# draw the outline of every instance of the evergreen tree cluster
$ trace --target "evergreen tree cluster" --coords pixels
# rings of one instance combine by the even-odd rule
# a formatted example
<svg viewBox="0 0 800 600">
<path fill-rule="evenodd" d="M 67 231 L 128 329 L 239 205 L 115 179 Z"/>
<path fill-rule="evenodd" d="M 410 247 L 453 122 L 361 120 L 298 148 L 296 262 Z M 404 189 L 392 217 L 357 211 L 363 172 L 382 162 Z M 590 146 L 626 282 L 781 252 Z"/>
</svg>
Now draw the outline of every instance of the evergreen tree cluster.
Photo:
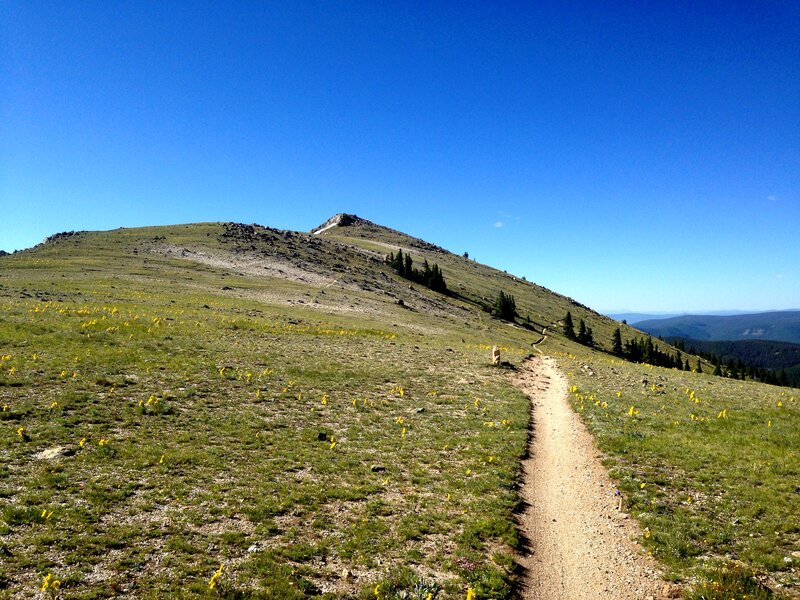
<svg viewBox="0 0 800 600">
<path fill-rule="evenodd" d="M 655 345 L 651 337 L 635 338 L 623 342 L 620 329 L 616 328 L 612 337 L 612 353 L 631 362 L 644 363 L 663 367 L 690 370 L 688 360 L 682 361 L 680 350 L 673 355 L 659 350 Z M 697 370 L 701 373 L 701 368 L 698 362 Z"/>
<path fill-rule="evenodd" d="M 431 266 L 425 258 L 422 270 L 414 268 L 412 257 L 408 254 L 403 254 L 399 248 L 397 254 L 391 253 L 387 260 L 388 264 L 392 267 L 397 274 L 407 279 L 425 286 L 434 291 L 442 293 L 447 293 L 448 289 L 441 270 L 439 266 L 435 263 Z"/>
<path fill-rule="evenodd" d="M 513 322 L 517 314 L 515 299 L 512 295 L 508 295 L 501 291 L 496 298 L 492 313 L 495 316 L 501 319 Z"/>
<path fill-rule="evenodd" d="M 796 385 L 799 381 L 791 379 L 784 368 L 779 370 L 761 367 L 746 362 L 741 358 L 737 359 L 731 358 L 726 360 L 715 353 L 705 349 L 696 348 L 694 344 L 703 343 L 711 347 L 715 343 L 702 342 L 698 343 L 693 340 L 687 340 L 690 344 L 688 352 L 704 358 L 714 365 L 714 375 L 743 380 L 748 379 L 774 385 L 785 386 Z M 671 342 L 678 348 L 685 349 L 685 343 L 683 339 L 677 339 Z M 717 346 L 724 348 L 726 342 L 718 342 Z"/>
<path fill-rule="evenodd" d="M 568 311 L 564 319 L 563 332 L 566 338 L 574 341 L 587 346 L 593 346 L 594 343 L 592 330 L 586 324 L 583 319 L 580 319 L 579 324 L 579 329 L 577 334 L 575 333 L 573 320 L 570 312 Z"/>
</svg>

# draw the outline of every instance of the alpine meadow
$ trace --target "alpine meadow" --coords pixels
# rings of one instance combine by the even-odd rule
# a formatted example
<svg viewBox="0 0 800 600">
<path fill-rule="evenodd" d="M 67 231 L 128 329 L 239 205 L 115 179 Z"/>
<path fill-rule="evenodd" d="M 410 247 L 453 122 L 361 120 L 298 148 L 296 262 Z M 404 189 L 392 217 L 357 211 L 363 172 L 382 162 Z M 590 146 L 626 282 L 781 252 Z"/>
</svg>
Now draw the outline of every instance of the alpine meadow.
<svg viewBox="0 0 800 600">
<path fill-rule="evenodd" d="M 800 598 L 800 389 L 713 375 L 714 365 L 541 286 L 354 215 L 338 214 L 310 233 L 234 223 L 209 223 L 55 234 L 36 247 L 0 257 L 0 598 L 193 598 L 508 599 L 522 596 L 526 583 L 521 561 L 537 544 L 520 531 L 524 462 L 536 425 L 531 400 L 516 384 L 515 375 L 545 355 L 566 379 L 568 402 L 596 441 L 597 454 L 613 480 L 607 498 L 635 528 L 634 553 L 655 561 L 663 599 Z"/>
</svg>

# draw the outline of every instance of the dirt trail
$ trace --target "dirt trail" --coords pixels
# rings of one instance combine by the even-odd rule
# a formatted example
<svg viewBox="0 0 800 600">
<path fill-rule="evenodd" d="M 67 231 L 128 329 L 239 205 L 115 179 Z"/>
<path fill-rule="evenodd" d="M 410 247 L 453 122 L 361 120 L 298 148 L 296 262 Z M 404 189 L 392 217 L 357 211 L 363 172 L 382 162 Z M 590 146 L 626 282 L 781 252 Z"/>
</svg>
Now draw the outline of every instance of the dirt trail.
<svg viewBox="0 0 800 600">
<path fill-rule="evenodd" d="M 529 542 L 529 550 L 519 560 L 526 573 L 522 598 L 541 600 L 595 600 L 657 599 L 669 597 L 674 593 L 660 578 L 656 565 L 632 539 L 641 533 L 636 523 L 618 509 L 619 502 L 614 485 L 599 461 L 599 452 L 582 422 L 568 405 L 566 381 L 552 358 L 539 356 L 526 362 L 515 377 L 515 384 L 531 398 L 533 414 L 533 430 L 528 459 L 523 463 L 524 481 L 522 492 L 527 507 L 521 518 L 521 528 Z"/>
</svg>

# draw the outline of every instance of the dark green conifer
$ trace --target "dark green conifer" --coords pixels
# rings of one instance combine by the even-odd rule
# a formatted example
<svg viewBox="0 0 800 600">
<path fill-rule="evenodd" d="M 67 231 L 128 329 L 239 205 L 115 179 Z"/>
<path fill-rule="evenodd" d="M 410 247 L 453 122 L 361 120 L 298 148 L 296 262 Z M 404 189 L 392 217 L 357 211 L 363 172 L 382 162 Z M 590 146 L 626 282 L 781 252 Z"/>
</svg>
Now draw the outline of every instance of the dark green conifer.
<svg viewBox="0 0 800 600">
<path fill-rule="evenodd" d="M 405 255 L 403 270 L 403 276 L 408 279 L 413 279 L 414 272 L 413 265 L 413 261 L 409 253 Z"/>
<path fill-rule="evenodd" d="M 623 347 L 622 343 L 621 332 L 619 328 L 617 327 L 614 332 L 612 339 L 612 353 L 618 356 L 623 356 Z"/>
<path fill-rule="evenodd" d="M 513 322 L 517 314 L 514 296 L 505 294 L 502 290 L 495 299 L 493 311 L 493 315 L 499 318 Z"/>
<path fill-rule="evenodd" d="M 568 310 L 564 319 L 563 329 L 563 333 L 567 339 L 574 340 L 576 336 L 575 337 L 574 325 L 572 319 L 571 314 Z"/>
</svg>

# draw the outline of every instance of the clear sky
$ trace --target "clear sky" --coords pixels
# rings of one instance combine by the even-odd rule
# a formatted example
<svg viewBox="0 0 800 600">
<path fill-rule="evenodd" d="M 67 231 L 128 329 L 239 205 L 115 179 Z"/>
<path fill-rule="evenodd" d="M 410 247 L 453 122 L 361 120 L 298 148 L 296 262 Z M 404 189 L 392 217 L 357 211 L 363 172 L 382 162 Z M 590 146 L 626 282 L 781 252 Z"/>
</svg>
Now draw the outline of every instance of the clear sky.
<svg viewBox="0 0 800 600">
<path fill-rule="evenodd" d="M 0 17 L 0 250 L 25 249 L 57 231 L 207 221 L 239 221 L 307 231 L 337 212 L 350 212 L 420 237 L 564 293 L 596 309 L 683 310 L 800 308 L 800 2 L 741 2 L 525 2 L 479 1 L 215 2 L 3 1 Z"/>
</svg>

